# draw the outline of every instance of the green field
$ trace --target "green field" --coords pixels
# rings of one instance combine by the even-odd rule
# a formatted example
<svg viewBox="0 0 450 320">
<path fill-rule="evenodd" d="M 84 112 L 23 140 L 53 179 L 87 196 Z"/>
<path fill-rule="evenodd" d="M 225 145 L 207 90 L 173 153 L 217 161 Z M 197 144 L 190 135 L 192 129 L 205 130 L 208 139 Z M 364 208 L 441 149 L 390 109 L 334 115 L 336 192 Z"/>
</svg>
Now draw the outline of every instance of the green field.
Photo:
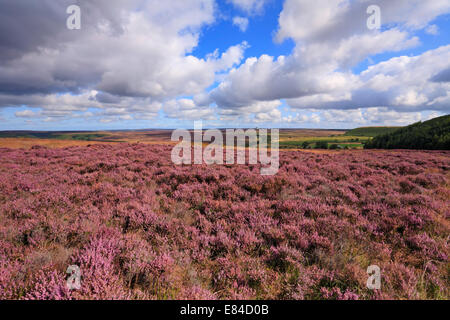
<svg viewBox="0 0 450 320">
<path fill-rule="evenodd" d="M 343 148 L 359 149 L 363 149 L 363 143 L 369 140 L 369 137 L 359 136 L 350 136 L 343 135 L 339 136 L 319 137 L 299 137 L 294 140 L 286 140 L 280 139 L 280 149 L 297 149 L 316 148 L 321 144 L 327 143 L 328 148 L 334 144 L 338 145 L 338 148 L 345 149 Z"/>
<path fill-rule="evenodd" d="M 51 138 L 63 140 L 72 140 L 91 141 L 95 141 L 108 136 L 106 134 L 94 133 L 77 133 L 75 134 L 69 133 L 67 134 L 56 135 Z"/>
<path fill-rule="evenodd" d="M 345 135 L 350 136 L 368 137 L 372 137 L 393 132 L 400 128 L 401 127 L 361 127 L 349 131 L 345 133 Z"/>
</svg>

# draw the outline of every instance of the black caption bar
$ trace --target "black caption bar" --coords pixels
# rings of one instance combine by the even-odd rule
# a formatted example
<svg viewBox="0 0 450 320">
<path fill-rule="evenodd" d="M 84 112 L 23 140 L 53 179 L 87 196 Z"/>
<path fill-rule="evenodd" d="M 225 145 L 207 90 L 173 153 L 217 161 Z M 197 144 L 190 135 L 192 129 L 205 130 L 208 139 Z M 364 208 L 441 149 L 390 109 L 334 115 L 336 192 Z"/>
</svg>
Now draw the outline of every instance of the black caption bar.
<svg viewBox="0 0 450 320">
<path fill-rule="evenodd" d="M 34 311 L 39 312 L 41 308 L 51 312 L 55 316 L 79 315 L 81 319 L 86 312 L 98 312 L 105 319 L 123 314 L 128 316 L 126 320 L 133 318 L 139 313 L 138 319 L 206 319 L 298 319 L 324 316 L 349 315 L 364 317 L 369 314 L 373 315 L 377 314 L 381 317 L 393 307 L 398 309 L 403 318 L 409 314 L 413 314 L 425 308 L 438 311 L 439 307 L 448 307 L 448 301 L 63 301 L 0 301 L 0 308 L 4 310 L 10 307 L 12 312 L 17 316 L 23 311 L 28 313 Z"/>
</svg>

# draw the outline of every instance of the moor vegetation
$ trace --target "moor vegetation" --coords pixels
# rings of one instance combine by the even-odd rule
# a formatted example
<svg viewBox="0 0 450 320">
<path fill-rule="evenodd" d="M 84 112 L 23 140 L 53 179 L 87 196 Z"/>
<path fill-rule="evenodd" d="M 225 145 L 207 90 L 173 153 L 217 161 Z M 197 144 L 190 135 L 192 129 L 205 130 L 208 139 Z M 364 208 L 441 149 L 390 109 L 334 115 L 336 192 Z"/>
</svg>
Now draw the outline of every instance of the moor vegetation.
<svg viewBox="0 0 450 320">
<path fill-rule="evenodd" d="M 450 152 L 377 151 L 319 154 L 287 151 L 281 153 L 280 170 L 276 176 L 261 176 L 258 165 L 208 166 L 174 166 L 170 159 L 171 147 L 124 144 L 56 149 L 37 147 L 27 150 L 0 149 L 0 299 L 387 299 L 449 299 L 449 184 Z M 68 265 L 79 265 L 82 274 L 81 289 L 70 291 L 65 286 Z M 381 268 L 382 289 L 373 291 L 366 288 L 368 265 L 377 265 Z"/>
</svg>

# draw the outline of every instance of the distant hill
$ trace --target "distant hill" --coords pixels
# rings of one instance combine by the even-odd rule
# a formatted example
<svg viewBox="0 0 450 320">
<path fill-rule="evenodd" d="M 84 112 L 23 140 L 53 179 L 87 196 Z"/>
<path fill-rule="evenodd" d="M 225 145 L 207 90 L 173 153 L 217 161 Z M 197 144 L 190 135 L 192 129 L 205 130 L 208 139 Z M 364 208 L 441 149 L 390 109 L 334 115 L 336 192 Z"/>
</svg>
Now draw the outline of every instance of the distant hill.
<svg viewBox="0 0 450 320">
<path fill-rule="evenodd" d="M 106 137 L 107 135 L 102 133 L 86 131 L 87 132 L 51 131 L 0 131 L 0 138 L 23 138 L 46 139 L 71 140 L 94 141 L 100 138 Z"/>
<path fill-rule="evenodd" d="M 400 128 L 401 127 L 361 127 L 349 131 L 344 134 L 347 136 L 354 136 L 371 137 L 375 137 L 379 135 L 386 134 L 393 132 Z"/>
<path fill-rule="evenodd" d="M 419 122 L 409 126 L 398 129 L 390 133 L 377 136 L 365 144 L 365 149 L 410 149 L 433 150 L 450 150 L 450 115 L 447 115 L 424 122 Z"/>
</svg>

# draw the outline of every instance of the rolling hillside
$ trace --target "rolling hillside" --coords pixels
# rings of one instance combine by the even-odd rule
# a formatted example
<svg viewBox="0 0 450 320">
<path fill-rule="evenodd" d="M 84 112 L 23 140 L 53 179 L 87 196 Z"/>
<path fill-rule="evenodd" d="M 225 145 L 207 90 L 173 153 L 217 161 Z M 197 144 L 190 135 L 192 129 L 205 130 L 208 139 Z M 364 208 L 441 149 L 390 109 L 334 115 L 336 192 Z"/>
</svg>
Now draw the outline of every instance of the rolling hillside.
<svg viewBox="0 0 450 320">
<path fill-rule="evenodd" d="M 370 137 L 374 137 L 379 135 L 386 134 L 393 132 L 400 128 L 401 127 L 361 127 L 349 131 L 344 134 L 347 136 L 351 136 Z"/>
<path fill-rule="evenodd" d="M 365 149 L 410 149 L 433 150 L 450 150 L 450 115 L 447 115 L 424 122 L 419 122 L 414 124 L 394 131 L 390 133 L 377 136 L 373 139 L 365 144 Z"/>
</svg>

